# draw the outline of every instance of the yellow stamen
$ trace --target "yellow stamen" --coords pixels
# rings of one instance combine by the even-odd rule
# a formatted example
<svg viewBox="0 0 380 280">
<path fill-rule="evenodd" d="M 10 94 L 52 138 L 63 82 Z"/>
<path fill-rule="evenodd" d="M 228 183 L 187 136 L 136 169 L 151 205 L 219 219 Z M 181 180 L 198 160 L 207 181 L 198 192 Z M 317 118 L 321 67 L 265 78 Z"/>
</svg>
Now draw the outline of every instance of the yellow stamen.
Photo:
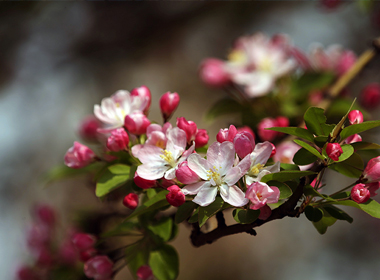
<svg viewBox="0 0 380 280">
<path fill-rule="evenodd" d="M 251 176 L 257 176 L 262 168 L 264 167 L 264 164 L 261 164 L 259 163 L 255 165 L 250 169 L 249 174 Z"/>
<path fill-rule="evenodd" d="M 164 149 L 163 153 L 164 154 L 159 156 L 166 161 L 171 167 L 175 167 L 176 163 L 172 155 L 172 152 L 165 150 Z"/>
</svg>

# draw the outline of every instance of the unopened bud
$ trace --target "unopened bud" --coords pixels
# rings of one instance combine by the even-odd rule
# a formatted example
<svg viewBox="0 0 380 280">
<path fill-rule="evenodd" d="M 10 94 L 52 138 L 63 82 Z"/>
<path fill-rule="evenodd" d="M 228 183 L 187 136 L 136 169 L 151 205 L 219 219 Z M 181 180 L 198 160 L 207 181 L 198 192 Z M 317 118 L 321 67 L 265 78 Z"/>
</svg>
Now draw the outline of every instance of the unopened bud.
<svg viewBox="0 0 380 280">
<path fill-rule="evenodd" d="M 178 168 L 175 173 L 176 175 L 176 177 L 181 183 L 186 184 L 191 184 L 199 181 L 200 179 L 200 177 L 192 170 L 188 167 L 188 165 L 187 161 L 182 161 L 184 162 L 180 163 Z"/>
<path fill-rule="evenodd" d="M 210 58 L 203 61 L 200 68 L 200 76 L 203 82 L 208 85 L 217 87 L 221 87 L 229 83 L 230 81 L 230 76 L 225 70 L 225 64 L 222 60 Z"/>
<path fill-rule="evenodd" d="M 120 128 L 113 130 L 107 140 L 107 147 L 110 151 L 117 152 L 123 150 L 127 148 L 129 143 L 129 137 L 127 133 L 124 128 Z"/>
<path fill-rule="evenodd" d="M 148 189 L 154 187 L 156 184 L 156 180 L 150 180 L 144 179 L 137 175 L 137 172 L 135 172 L 134 179 L 134 183 L 139 187 L 143 189 Z"/>
<path fill-rule="evenodd" d="M 153 273 L 150 267 L 151 266 L 145 265 L 141 265 L 143 266 L 140 266 L 136 273 L 138 280 L 153 280 Z"/>
<path fill-rule="evenodd" d="M 326 147 L 326 152 L 329 158 L 335 161 L 338 161 L 340 156 L 343 152 L 342 148 L 341 148 L 340 144 L 336 143 L 328 143 Z"/>
<path fill-rule="evenodd" d="M 354 110 L 350 111 L 348 115 L 348 119 L 351 125 L 354 124 L 359 124 L 363 122 L 363 114 L 358 110 Z"/>
<path fill-rule="evenodd" d="M 176 185 L 173 185 L 167 188 L 168 191 L 169 189 L 169 194 L 166 195 L 166 198 L 169 203 L 173 206 L 178 207 L 185 203 L 185 196 L 182 192 L 180 188 Z"/>
<path fill-rule="evenodd" d="M 204 146 L 208 143 L 209 139 L 209 136 L 206 130 L 204 129 L 199 129 L 195 136 L 195 141 L 194 139 L 195 144 L 195 148 L 199 148 Z"/>
<path fill-rule="evenodd" d="M 102 123 L 93 115 L 90 115 L 83 119 L 80 125 L 78 133 L 79 133 L 80 137 L 87 141 L 97 141 L 98 129 L 102 127 Z"/>
<path fill-rule="evenodd" d="M 90 234 L 84 233 L 77 233 L 73 235 L 72 242 L 74 245 L 78 250 L 79 251 L 83 251 L 93 247 L 96 241 L 96 237 Z"/>
<path fill-rule="evenodd" d="M 242 159 L 253 151 L 255 146 L 255 142 L 253 136 L 248 132 L 237 133 L 234 139 L 234 144 L 235 150 L 238 156 Z"/>
<path fill-rule="evenodd" d="M 147 128 L 150 124 L 149 120 L 143 113 L 139 112 L 135 112 L 126 116 L 124 120 L 124 125 L 130 133 L 137 135 L 141 135 L 146 133 Z"/>
<path fill-rule="evenodd" d="M 380 181 L 380 156 L 370 159 L 366 167 L 363 172 L 362 177 L 362 182 L 367 183 L 376 182 Z"/>
<path fill-rule="evenodd" d="M 172 115 L 178 106 L 180 101 L 180 97 L 179 97 L 178 93 L 174 93 L 168 92 L 161 97 L 159 102 L 162 115 L 165 121 L 167 121 Z"/>
<path fill-rule="evenodd" d="M 188 144 L 189 143 L 196 138 L 195 137 L 195 136 L 197 132 L 197 127 L 196 123 L 192 121 L 187 121 L 184 117 L 181 117 L 177 118 L 177 127 L 185 131 Z"/>
<path fill-rule="evenodd" d="M 90 259 L 85 263 L 84 268 L 84 272 L 87 277 L 97 279 L 107 279 L 112 276 L 113 270 L 113 263 L 107 256 L 103 255 L 99 255 Z"/>
<path fill-rule="evenodd" d="M 365 108 L 369 109 L 373 109 L 377 107 L 380 103 L 380 84 L 376 83 L 374 83 L 366 86 L 361 92 L 361 100 L 360 98 L 361 103 Z"/>
<path fill-rule="evenodd" d="M 65 165 L 71 168 L 77 169 L 82 168 L 88 165 L 94 161 L 96 156 L 95 154 L 90 148 L 75 141 L 73 147 L 69 148 L 65 155 L 64 159 Z"/>
<path fill-rule="evenodd" d="M 365 203 L 370 197 L 370 191 L 366 188 L 364 184 L 358 184 L 354 186 L 351 191 L 351 199 L 356 202 L 359 203 Z"/>
<path fill-rule="evenodd" d="M 229 125 L 231 126 L 227 129 L 228 128 L 222 129 L 220 129 L 216 137 L 217 141 L 220 143 L 222 143 L 226 141 L 233 142 L 234 139 L 237 133 L 237 130 L 235 126 L 233 125 Z"/>
<path fill-rule="evenodd" d="M 133 209 L 137 208 L 139 200 L 138 197 L 138 195 L 134 193 L 130 193 L 124 197 L 123 201 L 123 205 L 132 210 L 135 210 Z"/>
<path fill-rule="evenodd" d="M 269 128 L 277 126 L 277 122 L 275 119 L 269 118 L 265 118 L 261 120 L 257 127 L 259 136 L 262 141 L 272 141 L 278 134 L 278 132 L 269 130 L 266 129 Z"/>
</svg>

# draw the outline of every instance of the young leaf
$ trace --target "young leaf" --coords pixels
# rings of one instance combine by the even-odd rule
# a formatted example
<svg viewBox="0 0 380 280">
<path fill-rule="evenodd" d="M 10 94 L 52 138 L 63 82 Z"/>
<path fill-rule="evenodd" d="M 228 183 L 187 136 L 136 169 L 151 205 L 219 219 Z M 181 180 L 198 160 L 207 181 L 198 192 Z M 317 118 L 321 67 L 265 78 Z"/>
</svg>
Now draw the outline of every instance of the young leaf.
<svg viewBox="0 0 380 280">
<path fill-rule="evenodd" d="M 375 143 L 363 142 L 357 142 L 349 144 L 353 147 L 355 151 L 360 150 L 369 150 L 380 149 L 380 145 Z"/>
<path fill-rule="evenodd" d="M 320 193 L 314 188 L 310 185 L 308 185 L 304 187 L 304 193 L 306 196 L 319 197 L 320 197 L 328 201 L 335 201 L 334 199 L 327 195 L 322 194 Z"/>
<path fill-rule="evenodd" d="M 179 260 L 178 255 L 175 249 L 171 246 L 163 243 L 160 247 L 150 253 L 149 260 L 149 264 L 155 277 L 159 280 L 176 280 L 179 272 Z"/>
<path fill-rule="evenodd" d="M 199 208 L 197 208 L 191 216 L 188 221 L 189 223 L 193 223 L 198 222 L 198 218 L 199 214 L 198 216 L 199 212 Z"/>
<path fill-rule="evenodd" d="M 340 134 L 341 140 L 343 140 L 352 135 L 363 132 L 364 131 L 380 126 L 380 121 L 369 121 L 358 124 L 354 124 L 347 127 L 342 130 Z"/>
<path fill-rule="evenodd" d="M 324 205 L 323 208 L 325 210 L 333 217 L 339 220 L 345 220 L 351 223 L 353 222 L 353 218 L 350 216 L 345 212 L 339 208 L 336 207 L 332 205 Z"/>
<path fill-rule="evenodd" d="M 339 160 L 335 162 L 342 162 L 346 160 L 352 156 L 354 152 L 354 148 L 350 145 L 346 144 L 347 145 L 341 145 L 341 146 L 343 153 L 339 156 Z"/>
<path fill-rule="evenodd" d="M 300 170 L 298 166 L 299 165 L 294 164 L 282 163 L 280 163 L 280 167 L 281 171 L 286 170 L 294 170 L 298 171 Z"/>
<path fill-rule="evenodd" d="M 259 210 L 255 210 L 247 209 L 248 210 L 242 209 L 234 209 L 233 213 L 233 217 L 235 220 L 237 222 L 241 224 L 248 224 L 254 222 L 258 217 L 260 213 L 260 211 Z"/>
<path fill-rule="evenodd" d="M 316 149 L 308 144 L 300 140 L 296 140 L 298 139 L 294 140 L 295 143 L 307 150 L 314 155 L 323 160 L 324 160 L 324 156 L 322 156 L 320 152 Z"/>
<path fill-rule="evenodd" d="M 290 187 L 286 184 L 282 182 L 272 180 L 268 182 L 267 181 L 267 185 L 271 187 L 273 186 L 278 188 L 280 192 L 280 196 L 279 198 L 280 200 L 285 199 L 291 196 L 293 192 L 292 191 Z"/>
<path fill-rule="evenodd" d="M 83 168 L 77 169 L 70 168 L 65 165 L 55 167 L 46 174 L 44 175 L 43 179 L 46 184 L 55 181 L 63 179 L 68 178 L 74 177 L 80 175 L 87 174 L 92 171 L 98 172 L 104 165 L 105 164 L 102 162 L 95 162 Z"/>
<path fill-rule="evenodd" d="M 327 228 L 335 223 L 337 219 L 331 216 L 326 210 L 322 209 L 323 213 L 323 215 L 322 219 L 317 222 L 313 222 L 314 227 L 315 227 L 320 234 L 324 234 L 327 230 Z"/>
<path fill-rule="evenodd" d="M 285 170 L 287 171 L 282 171 L 275 173 L 271 173 L 264 176 L 263 177 L 260 181 L 265 183 L 272 180 L 283 182 L 290 180 L 296 179 L 302 177 L 314 174 L 316 174 L 315 172 L 309 171 L 303 171 L 289 170 Z"/>
<path fill-rule="evenodd" d="M 309 221 L 314 222 L 318 222 L 322 219 L 323 215 L 323 211 L 321 209 L 310 206 L 307 206 L 305 209 L 305 215 Z"/>
<path fill-rule="evenodd" d="M 148 225 L 148 229 L 155 235 L 162 239 L 163 242 L 167 242 L 170 238 L 172 234 L 173 221 L 170 217 L 166 217 L 164 218 L 163 218 L 156 223 Z"/>
<path fill-rule="evenodd" d="M 314 138 L 314 136 L 311 132 L 306 129 L 298 127 L 270 127 L 272 128 L 267 128 L 267 130 L 271 130 L 280 132 L 296 136 L 302 139 L 309 140 L 307 141 L 313 142 Z"/>
<path fill-rule="evenodd" d="M 116 164 L 108 167 L 102 174 L 98 180 L 96 186 L 96 196 L 98 197 L 102 197 L 104 196 L 113 190 L 119 187 L 125 183 L 129 178 L 130 172 L 130 166 L 122 164 Z"/>
<path fill-rule="evenodd" d="M 301 148 L 301 149 L 297 151 L 293 158 L 293 162 L 296 164 L 301 165 L 307 165 L 315 162 L 318 158 L 318 157 L 314 155 L 304 148 Z"/>
<path fill-rule="evenodd" d="M 329 168 L 338 172 L 348 177 L 355 178 L 359 178 L 363 172 L 364 164 L 362 159 L 357 153 L 353 153 L 349 158 L 342 162 L 335 163 L 328 166 L 328 168 Z"/>
<path fill-rule="evenodd" d="M 310 132 L 318 136 L 322 135 L 327 136 L 328 136 L 334 127 L 334 125 L 327 125 L 326 122 L 326 117 L 324 114 L 324 110 L 321 108 L 314 107 L 310 107 L 306 112 L 304 115 L 304 119 L 307 127 Z"/>
<path fill-rule="evenodd" d="M 148 212 L 151 211 L 158 209 L 165 206 L 169 205 L 168 201 L 166 199 L 166 195 L 170 192 L 166 190 L 163 190 L 160 192 L 140 206 L 129 216 L 124 220 L 127 221 L 133 218 Z"/>
<path fill-rule="evenodd" d="M 184 205 L 179 206 L 177 211 L 175 215 L 175 223 L 178 224 L 182 222 L 191 216 L 194 210 L 198 205 L 192 202 L 193 201 L 188 201 L 183 204 Z"/>
<path fill-rule="evenodd" d="M 209 205 L 205 207 L 199 207 L 199 211 L 198 216 L 199 227 L 201 227 L 205 224 L 207 220 L 218 212 L 223 206 L 224 202 L 222 198 L 220 197 L 216 197 L 214 202 Z"/>
<path fill-rule="evenodd" d="M 318 136 L 314 138 L 314 142 L 318 147 L 323 148 L 325 144 L 326 144 L 328 140 L 328 136 Z"/>
<path fill-rule="evenodd" d="M 332 202 L 335 204 L 350 206 L 355 207 L 362 210 L 373 217 L 378 218 L 380 218 L 380 204 L 375 201 L 375 200 L 370 199 L 365 203 L 363 203 L 359 204 L 351 200 L 347 200 Z"/>
<path fill-rule="evenodd" d="M 344 123 L 356 100 L 355 98 L 351 105 L 349 109 L 348 109 L 346 113 L 337 125 L 335 126 L 330 135 L 331 137 L 331 142 L 335 141 L 335 140 L 338 136 L 342 130 L 343 128 Z"/>
</svg>

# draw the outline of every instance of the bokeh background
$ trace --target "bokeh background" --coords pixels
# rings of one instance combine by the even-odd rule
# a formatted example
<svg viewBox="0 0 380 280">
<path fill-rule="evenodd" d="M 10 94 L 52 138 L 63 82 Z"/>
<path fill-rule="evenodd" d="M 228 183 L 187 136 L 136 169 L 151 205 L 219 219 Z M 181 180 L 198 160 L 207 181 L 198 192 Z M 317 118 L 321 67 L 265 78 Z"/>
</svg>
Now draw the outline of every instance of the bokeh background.
<svg viewBox="0 0 380 280">
<path fill-rule="evenodd" d="M 197 73 L 200 61 L 207 57 L 224 58 L 236 37 L 261 31 L 269 35 L 287 33 L 299 48 L 306 50 L 311 43 L 320 42 L 326 46 L 337 43 L 360 54 L 370 45 L 371 39 L 379 35 L 378 23 L 380 14 L 377 6 L 366 12 L 356 3 L 346 2 L 333 10 L 324 9 L 319 2 L 307 1 L 262 1 L 258 2 L 130 2 L 126 3 L 74 2 L 69 3 L 25 2 L 2 3 L 0 7 L 0 209 L 0 280 L 13 279 L 14 268 L 28 258 L 24 238 L 30 218 L 29 208 L 38 201 L 47 202 L 57 208 L 62 219 L 62 230 L 78 209 L 92 210 L 103 206 L 79 180 L 70 180 L 45 187 L 42 177 L 51 168 L 62 163 L 64 153 L 78 137 L 77 130 L 80 120 L 92 112 L 93 106 L 119 89 L 129 90 L 142 85 L 148 86 L 152 93 L 151 119 L 160 121 L 158 98 L 167 91 L 178 92 L 182 98 L 175 117 L 183 116 L 196 122 L 199 128 L 206 128 L 213 140 L 219 129 L 234 121 L 234 116 L 219 119 L 213 123 L 205 122 L 203 116 L 213 103 L 225 95 L 222 90 L 207 88 L 199 79 Z M 242 234 L 221 239 L 214 244 L 193 249 L 189 240 L 190 229 L 182 226 L 178 237 L 173 243 L 180 255 L 180 279 L 312 279 L 380 279 L 380 222 L 354 209 L 348 209 L 355 220 L 352 226 L 340 220 L 321 237 L 305 217 L 275 221 L 257 229 L 258 236 L 254 237 Z M 349 87 L 350 94 L 357 95 L 366 83 L 380 81 L 380 59 L 374 59 Z M 342 178 L 331 174 L 331 186 L 341 184 Z M 126 269 L 117 279 L 132 279 Z"/>
</svg>

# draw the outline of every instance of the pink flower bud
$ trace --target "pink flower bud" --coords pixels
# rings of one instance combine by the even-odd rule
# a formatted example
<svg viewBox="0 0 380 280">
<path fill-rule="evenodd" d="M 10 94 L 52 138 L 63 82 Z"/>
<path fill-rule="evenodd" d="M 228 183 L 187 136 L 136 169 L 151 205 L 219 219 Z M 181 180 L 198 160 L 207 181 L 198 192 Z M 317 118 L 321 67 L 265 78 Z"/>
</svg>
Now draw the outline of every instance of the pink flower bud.
<svg viewBox="0 0 380 280">
<path fill-rule="evenodd" d="M 276 153 L 276 148 L 274 144 L 273 143 L 269 143 L 272 145 L 272 151 L 270 157 L 271 159 Z"/>
<path fill-rule="evenodd" d="M 156 180 L 150 180 L 144 179 L 137 175 L 137 172 L 135 172 L 134 179 L 134 183 L 139 187 L 143 189 L 148 189 L 154 187 L 156 184 Z"/>
<path fill-rule="evenodd" d="M 187 121 L 184 117 L 181 117 L 177 118 L 177 127 L 185 131 L 188 144 L 189 143 L 196 138 L 195 137 L 195 136 L 197 132 L 197 127 L 196 123 L 192 121 Z"/>
<path fill-rule="evenodd" d="M 350 111 L 348 115 L 348 119 L 351 125 L 354 124 L 359 124 L 363 122 L 363 114 L 358 110 L 354 110 Z"/>
<path fill-rule="evenodd" d="M 27 266 L 23 266 L 19 268 L 16 273 L 17 277 L 17 280 L 36 280 L 40 279 L 37 274 L 33 269 L 33 268 Z"/>
<path fill-rule="evenodd" d="M 206 130 L 204 129 L 199 129 L 195 136 L 195 141 L 194 139 L 195 144 L 195 148 L 199 148 L 204 146 L 208 143 L 209 139 L 209 136 Z"/>
<path fill-rule="evenodd" d="M 138 195 L 134 193 L 130 193 L 124 197 L 123 201 L 123 205 L 128 208 L 132 210 L 135 210 L 133 209 L 137 208 L 139 200 Z"/>
<path fill-rule="evenodd" d="M 279 116 L 276 118 L 277 126 L 282 127 L 288 127 L 289 125 L 289 119 L 287 117 L 283 116 Z"/>
<path fill-rule="evenodd" d="M 173 185 L 169 187 L 166 189 L 170 191 L 169 192 L 166 196 L 167 201 L 173 206 L 178 207 L 185 203 L 185 196 L 182 192 L 180 188 L 176 185 Z"/>
<path fill-rule="evenodd" d="M 98 129 L 102 127 L 102 123 L 93 115 L 90 115 L 83 119 L 80 125 L 78 133 L 79 133 L 80 137 L 88 141 L 97 141 Z"/>
<path fill-rule="evenodd" d="M 72 242 L 74 245 L 78 250 L 79 251 L 83 251 L 93 247 L 96 242 L 96 237 L 90 234 L 84 233 L 77 233 L 73 236 L 72 241 Z"/>
<path fill-rule="evenodd" d="M 103 255 L 99 255 L 90 259 L 85 263 L 84 268 L 84 272 L 86 276 L 90 278 L 94 278 L 96 280 L 101 280 L 106 279 L 112 275 L 113 271 L 113 263 L 107 256 Z"/>
<path fill-rule="evenodd" d="M 246 132 L 250 133 L 253 137 L 253 139 L 255 139 L 255 135 L 253 131 L 250 127 L 246 126 L 241 127 L 237 128 L 237 133 Z"/>
<path fill-rule="evenodd" d="M 77 169 L 82 168 L 88 165 L 94 161 L 96 156 L 95 154 L 90 148 L 75 141 L 73 147 L 69 148 L 65 155 L 64 160 L 66 166 Z"/>
<path fill-rule="evenodd" d="M 238 156 L 242 159 L 249 154 L 253 152 L 255 146 L 255 142 L 253 136 L 248 132 L 237 133 L 234 139 L 234 144 L 235 150 Z"/>
<path fill-rule="evenodd" d="M 362 137 L 360 135 L 356 134 L 355 134 L 353 135 L 352 135 L 348 137 L 347 138 L 345 141 L 346 144 L 352 144 L 350 143 L 360 142 L 362 141 Z"/>
<path fill-rule="evenodd" d="M 176 175 L 176 177 L 181 183 L 186 184 L 190 184 L 198 182 L 200 179 L 200 177 L 193 171 L 188 167 L 188 165 L 187 161 L 182 161 L 184 162 L 180 163 L 178 168 L 175 173 Z"/>
<path fill-rule="evenodd" d="M 340 156 L 343 152 L 342 148 L 341 147 L 338 143 L 328 143 L 326 147 L 326 152 L 329 158 L 330 158 L 335 161 L 338 161 Z"/>
<path fill-rule="evenodd" d="M 361 99 L 360 99 L 362 106 L 368 109 L 373 109 L 377 107 L 380 103 L 380 84 L 376 83 L 374 83 L 367 85 L 361 92 Z"/>
<path fill-rule="evenodd" d="M 203 82 L 208 85 L 217 87 L 221 87 L 229 83 L 230 81 L 230 77 L 228 73 L 226 72 L 224 68 L 225 64 L 222 60 L 211 58 L 203 61 L 200 68 L 200 76 Z"/>
<path fill-rule="evenodd" d="M 130 93 L 132 97 L 134 96 L 138 96 L 147 101 L 147 104 L 145 108 L 144 109 L 144 114 L 147 115 L 151 104 L 151 93 L 148 87 L 147 87 L 143 85 L 143 86 L 136 88 L 133 89 Z"/>
<path fill-rule="evenodd" d="M 159 102 L 162 115 L 165 121 L 167 121 L 171 116 L 179 105 L 180 99 L 179 95 L 176 93 L 167 92 L 161 97 Z"/>
<path fill-rule="evenodd" d="M 110 151 L 117 152 L 123 150 L 127 148 L 129 143 L 129 137 L 127 133 L 124 128 L 120 128 L 113 130 L 107 140 L 107 147 Z"/>
<path fill-rule="evenodd" d="M 50 227 L 53 227 L 56 222 L 56 214 L 54 208 L 48 205 L 44 204 L 39 204 L 41 205 L 37 205 L 34 210 L 35 211 L 35 215 L 40 222 Z"/>
<path fill-rule="evenodd" d="M 141 135 L 146 133 L 147 128 L 150 124 L 150 123 L 149 119 L 142 113 L 140 112 L 136 112 L 126 116 L 124 120 L 124 125 L 130 133 L 137 135 Z"/>
<path fill-rule="evenodd" d="M 277 137 L 278 133 L 279 132 L 268 130 L 265 129 L 277 126 L 277 122 L 275 119 L 269 118 L 265 118 L 261 120 L 257 127 L 259 136 L 262 141 L 271 141 Z"/>
<path fill-rule="evenodd" d="M 98 253 L 96 249 L 91 247 L 91 248 L 85 250 L 80 252 L 80 260 L 83 262 L 85 262 L 93 257 Z"/>
<path fill-rule="evenodd" d="M 141 265 L 143 266 L 140 266 L 136 273 L 138 280 L 153 280 L 153 273 L 150 267 L 151 266 L 145 265 Z"/>
<path fill-rule="evenodd" d="M 359 203 L 365 203 L 370 197 L 370 191 L 366 188 L 364 184 L 358 184 L 354 186 L 351 191 L 351 199 L 356 202 Z"/>
<path fill-rule="evenodd" d="M 380 156 L 370 159 L 366 167 L 363 172 L 362 177 L 362 182 L 367 183 L 376 182 L 380 181 Z"/>
<path fill-rule="evenodd" d="M 373 183 L 366 184 L 366 186 L 368 189 L 370 193 L 370 197 L 376 196 L 377 195 L 376 191 L 380 188 L 380 182 L 371 182 Z"/>
<path fill-rule="evenodd" d="M 234 139 L 237 133 L 237 130 L 235 126 L 231 124 L 229 128 L 221 129 L 220 130 L 217 135 L 216 138 L 219 143 L 222 143 L 226 141 L 233 142 Z"/>
</svg>

